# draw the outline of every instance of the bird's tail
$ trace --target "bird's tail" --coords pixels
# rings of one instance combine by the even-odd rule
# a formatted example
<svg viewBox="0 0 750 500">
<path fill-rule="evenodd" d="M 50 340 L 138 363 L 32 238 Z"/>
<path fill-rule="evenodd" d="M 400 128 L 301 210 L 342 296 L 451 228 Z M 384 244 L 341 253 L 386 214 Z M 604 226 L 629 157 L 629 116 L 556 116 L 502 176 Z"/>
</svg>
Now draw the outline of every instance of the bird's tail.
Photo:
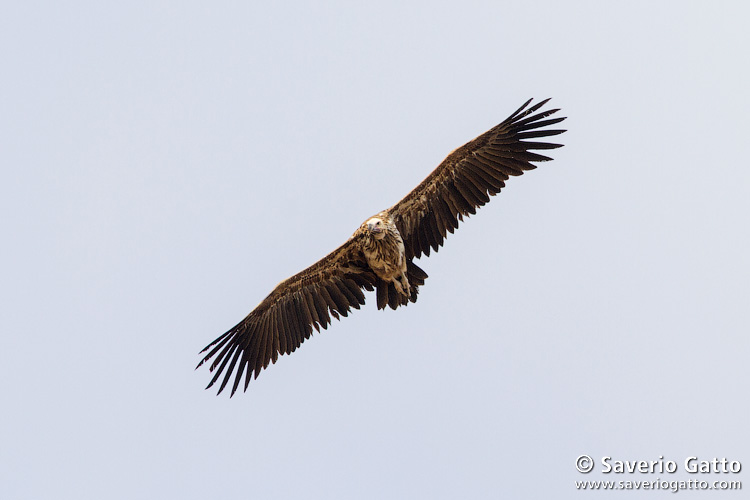
<svg viewBox="0 0 750 500">
<path fill-rule="evenodd" d="M 420 285 L 424 285 L 425 280 L 429 275 L 410 260 L 407 263 L 407 269 L 406 276 L 409 283 L 410 293 L 408 297 L 398 292 L 394 283 L 378 279 L 376 286 L 377 300 L 377 305 L 378 309 L 383 309 L 387 306 L 395 310 L 399 305 L 408 305 L 409 302 L 416 302 Z"/>
</svg>

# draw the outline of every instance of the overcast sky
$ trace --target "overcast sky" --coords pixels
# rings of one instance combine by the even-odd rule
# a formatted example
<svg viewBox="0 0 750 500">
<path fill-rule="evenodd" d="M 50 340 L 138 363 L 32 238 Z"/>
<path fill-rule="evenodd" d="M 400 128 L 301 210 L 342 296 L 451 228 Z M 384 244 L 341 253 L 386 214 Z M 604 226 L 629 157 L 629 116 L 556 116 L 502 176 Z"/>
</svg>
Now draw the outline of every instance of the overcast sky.
<svg viewBox="0 0 750 500">
<path fill-rule="evenodd" d="M 750 10 L 744 2 L 276 2 L 7 2 L 0 10 L 0 154 L 2 375 L 0 379 L 0 497 L 5 499 L 264 498 L 378 499 L 391 498 L 609 498 L 613 493 L 576 491 L 575 480 L 741 480 L 750 489 L 749 371 L 750 229 L 749 216 Z M 367 217 L 395 203 L 435 168 L 448 152 L 498 123 L 529 98 L 547 98 L 568 117 L 554 161 L 509 182 L 507 188 L 448 238 L 439 252 L 417 262 L 430 276 L 415 305 L 377 312 L 373 293 L 364 307 L 278 361 L 234 398 L 203 390 L 210 378 L 207 368 L 193 371 L 203 347 L 246 315 L 278 283 L 337 248 Z M 617 460 L 674 460 L 681 470 L 673 474 L 603 474 L 604 456 Z M 739 459 L 742 473 L 689 475 L 681 469 L 687 457 Z M 592 474 L 579 474 L 574 461 L 585 453 L 597 462 Z M 686 492 L 687 498 L 738 498 L 741 492 Z"/>
</svg>

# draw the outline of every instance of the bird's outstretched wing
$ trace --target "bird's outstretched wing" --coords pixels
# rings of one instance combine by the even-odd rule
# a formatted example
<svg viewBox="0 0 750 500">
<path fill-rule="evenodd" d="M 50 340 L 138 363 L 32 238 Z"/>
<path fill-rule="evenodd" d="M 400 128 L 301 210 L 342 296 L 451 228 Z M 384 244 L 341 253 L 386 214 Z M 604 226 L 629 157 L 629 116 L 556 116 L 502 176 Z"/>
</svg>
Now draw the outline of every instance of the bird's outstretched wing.
<svg viewBox="0 0 750 500">
<path fill-rule="evenodd" d="M 313 326 L 317 331 L 327 328 L 331 321 L 330 317 L 347 316 L 351 308 L 359 309 L 360 305 L 366 303 L 362 289 L 372 291 L 377 280 L 367 266 L 365 258 L 354 239 L 350 238 L 347 242 L 316 263 L 299 273 L 283 281 L 243 320 L 203 349 L 206 354 L 197 367 L 212 359 L 209 370 L 216 373 L 206 388 L 213 386 L 224 373 L 218 393 L 221 393 L 235 372 L 231 394 L 235 394 L 244 373 L 245 377 L 244 389 L 246 390 L 253 373 L 256 379 L 261 370 L 277 360 L 278 356 L 295 351 L 312 333 Z"/>
<path fill-rule="evenodd" d="M 503 122 L 471 141 L 451 152 L 439 166 L 418 186 L 388 211 L 395 222 L 404 241 L 407 257 L 420 257 L 423 253 L 429 257 L 431 247 L 435 252 L 441 246 L 448 232 L 452 233 L 464 216 L 476 213 L 476 208 L 490 201 L 490 197 L 501 191 L 510 175 L 516 176 L 536 167 L 531 162 L 547 161 L 551 158 L 531 151 L 554 149 L 563 145 L 529 140 L 561 134 L 565 130 L 541 128 L 563 121 L 565 117 L 545 119 L 560 110 L 556 109 L 537 112 L 550 99 L 546 99 L 530 107 L 531 99 Z"/>
</svg>

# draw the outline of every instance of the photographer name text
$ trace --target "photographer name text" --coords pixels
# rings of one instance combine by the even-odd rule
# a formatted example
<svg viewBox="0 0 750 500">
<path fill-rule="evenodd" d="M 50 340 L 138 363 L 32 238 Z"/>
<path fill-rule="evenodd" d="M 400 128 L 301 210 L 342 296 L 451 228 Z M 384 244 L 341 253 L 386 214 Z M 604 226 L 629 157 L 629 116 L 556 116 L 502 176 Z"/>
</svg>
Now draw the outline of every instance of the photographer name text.
<svg viewBox="0 0 750 500">
<path fill-rule="evenodd" d="M 669 459 L 665 460 L 663 456 L 659 456 L 657 460 L 619 460 L 609 456 L 603 456 L 601 460 L 601 473 L 609 474 L 664 473 L 673 474 L 679 470 L 678 462 Z M 689 456 L 682 461 L 682 470 L 690 474 L 737 474 L 743 469 L 740 460 L 732 460 L 725 458 L 703 458 L 695 456 Z M 588 455 L 581 455 L 576 462 L 576 468 L 582 473 L 590 473 L 595 467 L 594 460 Z"/>
</svg>

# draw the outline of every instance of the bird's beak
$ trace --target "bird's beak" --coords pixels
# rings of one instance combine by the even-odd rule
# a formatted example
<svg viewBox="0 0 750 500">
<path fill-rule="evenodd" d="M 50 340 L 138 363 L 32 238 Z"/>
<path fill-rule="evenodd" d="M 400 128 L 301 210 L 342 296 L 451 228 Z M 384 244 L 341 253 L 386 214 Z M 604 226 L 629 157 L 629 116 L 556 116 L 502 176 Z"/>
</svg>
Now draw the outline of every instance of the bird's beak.
<svg viewBox="0 0 750 500">
<path fill-rule="evenodd" d="M 373 223 L 368 223 L 368 230 L 371 232 L 375 233 L 379 233 L 383 230 L 381 228 L 377 226 Z"/>
</svg>

